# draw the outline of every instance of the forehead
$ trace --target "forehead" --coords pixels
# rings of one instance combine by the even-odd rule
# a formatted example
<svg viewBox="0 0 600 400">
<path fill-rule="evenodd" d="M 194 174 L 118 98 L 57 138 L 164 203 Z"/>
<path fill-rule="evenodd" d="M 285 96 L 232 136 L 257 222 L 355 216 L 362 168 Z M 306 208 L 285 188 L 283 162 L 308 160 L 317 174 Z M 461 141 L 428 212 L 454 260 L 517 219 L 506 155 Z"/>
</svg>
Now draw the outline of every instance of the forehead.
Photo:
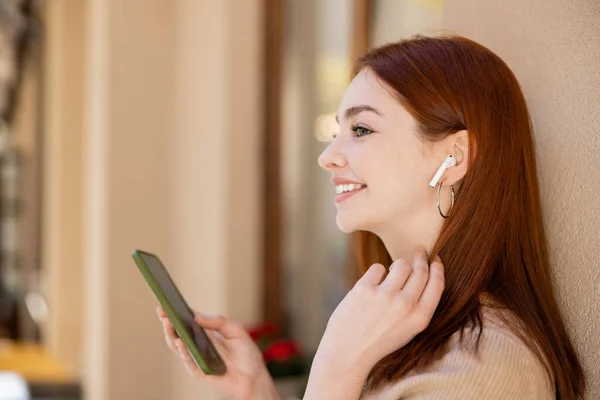
<svg viewBox="0 0 600 400">
<path fill-rule="evenodd" d="M 338 110 L 338 119 L 341 124 L 344 119 L 346 111 L 350 108 L 358 106 L 368 106 L 378 110 L 380 117 L 375 117 L 378 123 L 384 124 L 377 127 L 381 128 L 384 126 L 391 130 L 404 132 L 415 132 L 417 129 L 417 123 L 411 114 L 404 107 L 393 93 L 393 89 L 379 79 L 372 70 L 364 69 L 354 78 L 347 88 Z M 372 119 L 375 113 L 365 113 L 364 118 Z"/>
<path fill-rule="evenodd" d="M 343 112 L 348 108 L 359 105 L 368 105 L 381 111 L 384 115 L 396 107 L 401 107 L 395 98 L 393 98 L 389 90 L 378 78 L 375 73 L 368 69 L 363 69 L 358 73 L 347 87 L 339 107 L 340 117 L 343 117 Z"/>
</svg>

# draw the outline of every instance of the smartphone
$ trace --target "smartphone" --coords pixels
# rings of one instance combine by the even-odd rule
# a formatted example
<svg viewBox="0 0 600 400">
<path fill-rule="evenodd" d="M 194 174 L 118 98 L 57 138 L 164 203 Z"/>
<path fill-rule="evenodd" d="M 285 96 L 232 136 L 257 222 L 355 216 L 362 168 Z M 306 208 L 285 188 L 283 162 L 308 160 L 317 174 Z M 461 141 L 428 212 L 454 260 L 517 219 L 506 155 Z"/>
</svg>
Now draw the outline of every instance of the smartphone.
<svg viewBox="0 0 600 400">
<path fill-rule="evenodd" d="M 223 375 L 226 371 L 226 366 L 213 344 L 202 327 L 195 322 L 193 313 L 160 260 L 156 255 L 140 250 L 133 250 L 132 256 L 139 269 L 152 290 L 176 331 L 188 350 L 191 356 L 202 371 L 209 375 Z"/>
</svg>

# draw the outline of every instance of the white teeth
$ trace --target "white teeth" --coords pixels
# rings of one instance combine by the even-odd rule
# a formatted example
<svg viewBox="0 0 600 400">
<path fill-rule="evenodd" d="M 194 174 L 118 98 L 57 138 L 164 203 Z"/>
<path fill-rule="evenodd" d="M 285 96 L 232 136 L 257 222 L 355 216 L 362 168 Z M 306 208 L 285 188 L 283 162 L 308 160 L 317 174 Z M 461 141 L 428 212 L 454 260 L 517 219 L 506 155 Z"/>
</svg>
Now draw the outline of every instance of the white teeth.
<svg viewBox="0 0 600 400">
<path fill-rule="evenodd" d="M 336 185 L 335 190 L 337 194 L 341 194 L 342 193 L 360 189 L 364 186 L 360 184 L 342 184 L 340 185 Z"/>
</svg>

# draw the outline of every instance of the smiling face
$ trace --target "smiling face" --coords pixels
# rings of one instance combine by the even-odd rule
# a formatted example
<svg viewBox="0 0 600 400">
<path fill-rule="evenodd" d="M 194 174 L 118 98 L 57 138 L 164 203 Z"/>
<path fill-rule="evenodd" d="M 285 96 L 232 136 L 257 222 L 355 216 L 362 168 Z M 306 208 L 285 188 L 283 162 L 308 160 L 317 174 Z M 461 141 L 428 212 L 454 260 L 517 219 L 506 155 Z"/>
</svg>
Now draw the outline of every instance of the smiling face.
<svg viewBox="0 0 600 400">
<path fill-rule="evenodd" d="M 439 166 L 439 157 L 433 155 L 432 144 L 421 141 L 417 135 L 415 120 L 392 95 L 390 89 L 383 84 L 371 70 L 365 68 L 355 77 L 346 90 L 338 111 L 339 133 L 319 157 L 319 165 L 331 174 L 334 184 L 343 184 L 336 187 L 336 193 L 345 192 L 335 196 L 338 213 L 336 219 L 338 227 L 344 232 L 365 230 L 377 233 L 391 224 L 402 224 L 424 212 L 431 213 L 435 208 L 435 191 L 427 185 Z"/>
</svg>

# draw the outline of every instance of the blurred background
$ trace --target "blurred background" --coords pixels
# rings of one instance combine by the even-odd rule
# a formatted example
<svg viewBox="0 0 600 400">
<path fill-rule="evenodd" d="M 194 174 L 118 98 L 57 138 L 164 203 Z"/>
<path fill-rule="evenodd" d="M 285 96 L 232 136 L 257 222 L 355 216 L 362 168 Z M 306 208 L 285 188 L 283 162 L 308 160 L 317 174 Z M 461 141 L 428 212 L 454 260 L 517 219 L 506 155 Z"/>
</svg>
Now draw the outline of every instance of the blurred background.
<svg viewBox="0 0 600 400">
<path fill-rule="evenodd" d="M 445 0 L 0 0 L 0 399 L 219 399 L 186 373 L 178 359 L 167 350 L 155 312 L 156 301 L 129 255 L 136 247 L 159 255 L 190 304 L 204 313 L 221 313 L 260 331 L 267 324 L 302 351 L 303 363 L 309 363 L 329 316 L 356 278 L 350 238 L 337 230 L 329 176 L 317 166 L 317 158 L 336 129 L 335 113 L 351 74 L 352 61 L 370 47 L 416 34 L 458 33 L 483 43 L 503 58 L 515 72 L 525 92 L 535 127 L 542 196 L 558 295 L 570 331 L 588 374 L 590 399 L 600 398 L 599 346 L 600 250 L 600 208 L 596 184 L 600 179 L 600 2 L 593 0 Z M 308 367 L 278 376 L 278 384 L 286 399 L 297 397 Z"/>
</svg>

